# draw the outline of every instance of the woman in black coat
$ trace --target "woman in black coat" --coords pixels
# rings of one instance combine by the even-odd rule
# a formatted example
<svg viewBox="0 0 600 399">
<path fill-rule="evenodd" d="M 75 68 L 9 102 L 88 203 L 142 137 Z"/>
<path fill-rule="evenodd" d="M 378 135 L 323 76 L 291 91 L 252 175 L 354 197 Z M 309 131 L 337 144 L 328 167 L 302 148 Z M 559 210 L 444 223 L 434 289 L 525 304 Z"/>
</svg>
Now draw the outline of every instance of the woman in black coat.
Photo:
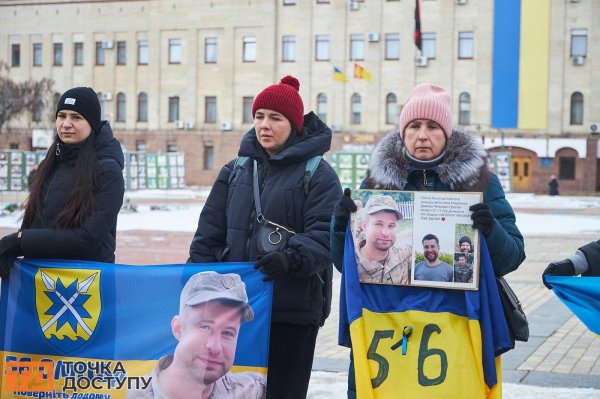
<svg viewBox="0 0 600 399">
<path fill-rule="evenodd" d="M 117 216 L 123 201 L 124 190 L 123 169 L 124 159 L 120 144 L 114 137 L 109 124 L 100 120 L 101 110 L 97 95 L 92 88 L 78 87 L 66 91 L 58 101 L 56 113 L 56 137 L 33 180 L 20 231 L 6 236 L 0 240 L 0 277 L 7 277 L 16 257 L 21 256 L 31 259 L 78 259 L 114 263 L 115 257 Z"/>
<path fill-rule="evenodd" d="M 255 126 L 243 137 L 238 156 L 247 158 L 241 166 L 234 161 L 229 162 L 220 172 L 201 213 L 198 228 L 191 244 L 189 262 L 256 261 L 255 268 L 265 274 L 265 280 L 274 280 L 267 387 L 269 397 L 278 399 L 305 398 L 309 382 L 317 333 L 329 312 L 331 298 L 332 268 L 329 256 L 329 226 L 333 209 L 341 190 L 339 179 L 328 163 L 321 159 L 312 176 L 307 178 L 307 161 L 323 155 L 331 146 L 331 130 L 312 113 L 303 115 L 303 103 L 298 91 L 300 82 L 287 75 L 279 84 L 271 85 L 256 96 L 252 109 Z M 262 212 L 265 218 L 296 232 L 281 251 L 260 254 L 256 243 L 259 224 L 255 212 L 253 189 L 253 176 L 254 164 L 257 168 Z"/>
</svg>

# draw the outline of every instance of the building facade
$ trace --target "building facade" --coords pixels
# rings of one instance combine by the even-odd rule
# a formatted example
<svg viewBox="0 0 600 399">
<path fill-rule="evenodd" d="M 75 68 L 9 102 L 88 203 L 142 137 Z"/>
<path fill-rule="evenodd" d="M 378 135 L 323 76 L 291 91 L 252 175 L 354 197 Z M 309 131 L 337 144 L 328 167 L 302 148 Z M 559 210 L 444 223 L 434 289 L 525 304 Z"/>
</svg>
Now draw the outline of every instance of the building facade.
<svg viewBox="0 0 600 399">
<path fill-rule="evenodd" d="M 587 150 L 598 141 L 591 133 L 595 122 L 600 122 L 600 24 L 594 24 L 594 15 L 600 15 L 600 2 L 593 0 L 420 0 L 422 52 L 414 44 L 415 0 L 220 0 L 36 1 L 0 0 L 0 60 L 9 65 L 9 77 L 15 80 L 53 78 L 56 93 L 39 109 L 10 122 L 0 136 L 0 146 L 32 149 L 33 132 L 52 130 L 53 103 L 68 87 L 91 86 L 99 93 L 104 118 L 110 121 L 117 136 L 128 150 L 185 151 L 187 185 L 210 185 L 224 163 L 236 156 L 241 136 L 252 127 L 251 105 L 255 94 L 288 73 L 298 78 L 305 111 L 315 111 L 334 131 L 333 150 L 368 149 L 396 125 L 400 110 L 414 84 L 433 81 L 451 92 L 454 123 L 477 134 L 492 152 L 507 146 L 515 158 L 524 158 L 531 163 L 529 183 L 515 186 L 515 191 L 545 191 L 546 174 L 562 175 L 567 192 L 598 191 L 597 150 Z M 500 139 L 562 140 L 564 146 L 547 156 L 517 145 L 500 145 Z M 576 141 L 591 141 L 584 154 Z M 562 170 L 573 165 L 573 173 Z"/>
</svg>

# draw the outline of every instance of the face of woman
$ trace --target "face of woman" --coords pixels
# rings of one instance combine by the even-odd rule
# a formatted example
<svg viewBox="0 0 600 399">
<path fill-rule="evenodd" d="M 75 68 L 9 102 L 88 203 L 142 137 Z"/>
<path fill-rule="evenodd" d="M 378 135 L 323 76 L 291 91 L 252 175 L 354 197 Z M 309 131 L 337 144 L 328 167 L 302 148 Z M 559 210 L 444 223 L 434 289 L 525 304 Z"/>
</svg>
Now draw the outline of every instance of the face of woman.
<svg viewBox="0 0 600 399">
<path fill-rule="evenodd" d="M 60 139 L 66 144 L 76 144 L 84 142 L 90 135 L 92 131 L 91 126 L 83 116 L 76 112 L 71 110 L 62 110 L 58 112 L 56 123 L 56 129 Z"/>
<path fill-rule="evenodd" d="M 291 122 L 280 113 L 272 110 L 264 109 L 259 109 L 255 112 L 254 125 L 258 141 L 270 156 L 273 156 L 283 149 L 291 133 Z"/>
<path fill-rule="evenodd" d="M 410 122 L 406 127 L 404 131 L 404 141 L 407 149 L 411 155 L 420 160 L 430 160 L 440 155 L 446 144 L 446 138 L 443 129 L 434 121 L 426 119 L 418 119 Z"/>
</svg>

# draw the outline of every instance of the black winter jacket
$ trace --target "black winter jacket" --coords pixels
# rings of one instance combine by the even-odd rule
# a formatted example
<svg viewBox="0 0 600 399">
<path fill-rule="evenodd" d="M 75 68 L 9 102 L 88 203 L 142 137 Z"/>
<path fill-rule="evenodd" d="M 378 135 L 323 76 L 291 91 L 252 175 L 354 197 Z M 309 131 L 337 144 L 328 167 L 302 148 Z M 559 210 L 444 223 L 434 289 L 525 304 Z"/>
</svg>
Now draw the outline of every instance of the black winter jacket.
<svg viewBox="0 0 600 399">
<path fill-rule="evenodd" d="M 335 172 L 325 160 L 321 161 L 310 181 L 308 195 L 304 190 L 304 176 L 307 160 L 314 156 L 323 155 L 331 146 L 331 130 L 313 114 L 309 113 L 305 117 L 303 130 L 300 135 L 292 133 L 284 149 L 270 159 L 257 140 L 254 128 L 247 132 L 241 143 L 239 155 L 250 158 L 236 172 L 229 184 L 230 177 L 235 161 L 228 162 L 219 173 L 200 216 L 197 232 L 191 243 L 189 262 L 252 261 L 257 259 L 256 235 L 258 227 L 253 196 L 253 159 L 257 160 L 261 193 L 261 206 L 265 218 L 288 227 L 298 233 L 288 240 L 286 251 L 292 252 L 295 262 L 292 272 L 275 280 L 272 321 L 305 325 L 322 323 L 329 313 L 331 297 L 332 269 L 329 253 L 329 226 L 334 206 L 341 194 L 341 185 Z"/>
<path fill-rule="evenodd" d="M 124 189 L 123 169 L 124 158 L 120 143 L 114 138 L 112 130 L 108 122 L 104 122 L 99 133 L 90 135 L 89 139 L 93 139 L 97 159 L 96 170 L 96 185 L 93 194 L 95 198 L 95 210 L 79 228 L 51 228 L 73 185 L 76 158 L 78 153 L 78 146 L 66 145 L 59 141 L 61 155 L 50 154 L 47 156 L 55 156 L 57 162 L 41 188 L 42 216 L 35 215 L 29 227 L 22 230 L 21 245 L 25 258 L 34 259 L 68 259 L 96 261 L 114 263 L 115 259 L 117 217 L 123 201 Z"/>
</svg>

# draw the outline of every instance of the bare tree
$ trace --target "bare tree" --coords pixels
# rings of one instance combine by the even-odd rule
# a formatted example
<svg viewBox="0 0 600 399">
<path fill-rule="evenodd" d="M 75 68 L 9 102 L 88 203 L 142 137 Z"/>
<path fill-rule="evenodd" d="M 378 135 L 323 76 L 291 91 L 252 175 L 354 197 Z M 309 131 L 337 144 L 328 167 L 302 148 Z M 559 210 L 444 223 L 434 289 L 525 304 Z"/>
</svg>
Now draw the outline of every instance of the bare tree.
<svg viewBox="0 0 600 399">
<path fill-rule="evenodd" d="M 0 61 L 0 133 L 2 132 L 2 128 L 12 119 L 27 111 L 33 113 L 37 107 L 42 106 L 48 102 L 48 98 L 52 92 L 53 80 L 44 78 L 40 80 L 35 80 L 31 79 L 23 82 L 14 82 L 8 75 L 9 68 L 7 64 Z"/>
</svg>

